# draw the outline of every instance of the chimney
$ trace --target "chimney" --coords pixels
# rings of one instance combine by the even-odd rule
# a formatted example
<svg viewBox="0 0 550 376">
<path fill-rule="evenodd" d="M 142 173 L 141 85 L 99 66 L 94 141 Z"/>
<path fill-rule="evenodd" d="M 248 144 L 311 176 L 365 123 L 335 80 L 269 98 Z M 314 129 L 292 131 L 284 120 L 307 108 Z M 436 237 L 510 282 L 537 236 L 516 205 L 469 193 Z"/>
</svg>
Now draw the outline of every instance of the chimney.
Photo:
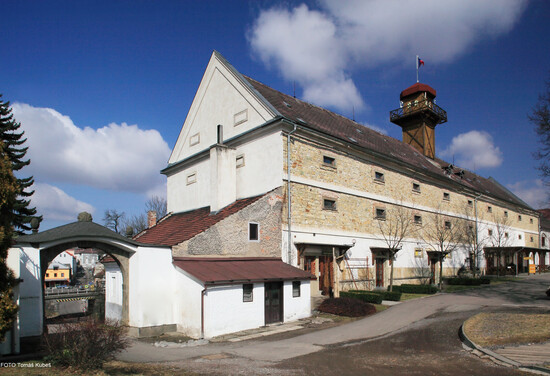
<svg viewBox="0 0 550 376">
<path fill-rule="evenodd" d="M 147 214 L 148 228 L 150 228 L 156 225 L 157 221 L 157 213 L 154 211 L 150 210 Z"/>
<path fill-rule="evenodd" d="M 210 148 L 210 182 L 211 186 L 210 193 L 210 208 L 211 212 L 216 212 L 228 205 L 232 203 L 236 200 L 236 150 L 223 144 L 223 126 L 218 124 L 217 131 L 217 143 Z"/>
<path fill-rule="evenodd" d="M 390 121 L 402 127 L 403 142 L 411 145 L 424 155 L 432 159 L 435 159 L 435 129 L 436 125 L 447 122 L 447 112 L 435 104 L 436 91 L 428 85 L 417 83 L 402 91 L 400 95 L 400 108 L 390 112 Z"/>
</svg>

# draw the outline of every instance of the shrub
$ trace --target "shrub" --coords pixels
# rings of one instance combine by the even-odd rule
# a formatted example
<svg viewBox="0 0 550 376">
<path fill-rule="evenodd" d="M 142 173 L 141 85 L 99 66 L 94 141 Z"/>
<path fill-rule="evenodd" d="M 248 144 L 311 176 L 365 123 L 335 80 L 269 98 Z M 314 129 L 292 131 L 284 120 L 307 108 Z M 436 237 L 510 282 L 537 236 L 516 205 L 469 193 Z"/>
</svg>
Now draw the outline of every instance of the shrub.
<svg viewBox="0 0 550 376">
<path fill-rule="evenodd" d="M 376 294 L 369 291 L 370 292 L 341 292 L 339 297 L 343 297 L 357 299 L 368 303 L 381 304 L 381 303 L 383 299 L 381 295 L 380 294 Z"/>
<path fill-rule="evenodd" d="M 450 277 L 452 278 L 447 278 L 446 280 L 449 285 L 459 285 L 474 286 L 478 286 L 482 284 L 482 280 L 480 278 L 460 277 Z"/>
<path fill-rule="evenodd" d="M 395 291 L 386 291 L 376 290 L 372 291 L 362 290 L 351 290 L 348 292 L 355 293 L 360 293 L 375 294 L 380 295 L 382 296 L 382 300 L 395 301 L 400 301 L 402 294 L 401 292 Z"/>
<path fill-rule="evenodd" d="M 113 358 L 116 353 L 125 349 L 130 344 L 124 334 L 124 328 L 115 323 L 109 323 L 103 324 L 93 320 L 84 322 L 60 324 L 60 328 L 57 332 L 44 335 L 43 342 L 45 349 L 48 354 L 46 359 L 56 365 L 67 367 L 69 366 L 81 369 L 97 369 L 102 367 L 105 362 Z"/>
<path fill-rule="evenodd" d="M 398 292 L 404 293 L 421 294 L 434 294 L 438 292 L 438 288 L 436 286 L 430 285 L 421 285 L 405 284 L 401 284 L 403 285 L 393 286 L 393 291 Z"/>
<path fill-rule="evenodd" d="M 338 298 L 331 298 L 324 300 L 321 304 L 318 309 L 319 311 L 336 315 L 352 317 L 358 317 L 376 313 L 376 308 L 371 304 L 365 302 L 358 299 L 344 297 Z"/>
</svg>

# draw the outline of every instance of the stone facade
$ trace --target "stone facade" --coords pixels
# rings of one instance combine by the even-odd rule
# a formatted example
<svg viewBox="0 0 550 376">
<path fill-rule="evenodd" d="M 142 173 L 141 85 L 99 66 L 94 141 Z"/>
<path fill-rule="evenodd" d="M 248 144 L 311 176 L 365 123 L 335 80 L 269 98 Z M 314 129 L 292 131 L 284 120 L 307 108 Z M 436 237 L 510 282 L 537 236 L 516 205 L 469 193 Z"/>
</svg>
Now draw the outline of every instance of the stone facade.
<svg viewBox="0 0 550 376">
<path fill-rule="evenodd" d="M 173 257 L 190 256 L 222 256 L 281 257 L 281 215 L 283 202 L 282 189 L 280 188 L 267 194 L 257 201 L 238 212 L 226 218 L 194 237 L 173 247 Z M 259 224 L 259 241 L 249 241 L 249 222 Z"/>
</svg>

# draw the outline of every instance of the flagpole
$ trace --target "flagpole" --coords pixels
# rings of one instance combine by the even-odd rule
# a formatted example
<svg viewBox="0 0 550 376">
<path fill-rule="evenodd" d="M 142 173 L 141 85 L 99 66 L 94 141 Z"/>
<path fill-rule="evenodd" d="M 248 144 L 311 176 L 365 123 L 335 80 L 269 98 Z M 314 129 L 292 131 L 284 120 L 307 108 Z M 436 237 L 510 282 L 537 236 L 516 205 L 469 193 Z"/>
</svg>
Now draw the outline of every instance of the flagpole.
<svg viewBox="0 0 550 376">
<path fill-rule="evenodd" d="M 419 57 L 420 56 L 416 55 L 416 75 L 417 83 L 419 83 L 419 72 L 418 74 L 419 68 Z"/>
</svg>

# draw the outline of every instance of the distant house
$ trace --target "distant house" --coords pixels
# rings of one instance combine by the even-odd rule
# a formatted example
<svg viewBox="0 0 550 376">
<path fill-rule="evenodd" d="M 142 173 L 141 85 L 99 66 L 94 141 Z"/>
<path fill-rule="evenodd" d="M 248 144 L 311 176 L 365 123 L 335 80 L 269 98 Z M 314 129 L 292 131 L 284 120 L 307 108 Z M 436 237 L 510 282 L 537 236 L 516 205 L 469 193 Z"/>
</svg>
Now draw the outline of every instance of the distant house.
<svg viewBox="0 0 550 376">
<path fill-rule="evenodd" d="M 99 260 L 99 256 L 98 252 L 102 252 L 97 250 L 91 249 L 80 249 L 78 248 L 73 250 L 75 258 L 84 269 L 93 269 Z"/>
<path fill-rule="evenodd" d="M 62 252 L 53 259 L 52 262 L 53 263 L 63 264 L 68 266 L 70 268 L 72 277 L 76 272 L 77 264 L 77 260 L 75 257 L 74 251 L 72 250 L 67 250 Z"/>
<path fill-rule="evenodd" d="M 72 276 L 71 271 L 72 270 L 70 265 L 56 262 L 52 262 L 49 266 L 45 274 L 44 281 L 45 286 L 48 287 L 65 286 L 70 284 Z"/>
</svg>

